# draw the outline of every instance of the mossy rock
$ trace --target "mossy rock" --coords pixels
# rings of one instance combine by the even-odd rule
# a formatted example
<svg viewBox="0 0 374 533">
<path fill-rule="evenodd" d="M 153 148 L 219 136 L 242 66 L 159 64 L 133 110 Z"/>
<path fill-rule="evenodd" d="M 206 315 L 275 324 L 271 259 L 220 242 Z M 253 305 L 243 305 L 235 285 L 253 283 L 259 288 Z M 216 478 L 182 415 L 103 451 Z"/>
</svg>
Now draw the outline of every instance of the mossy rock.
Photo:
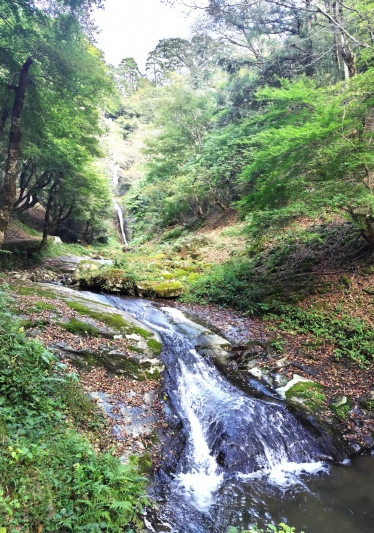
<svg viewBox="0 0 374 533">
<path fill-rule="evenodd" d="M 345 396 L 340 396 L 342 397 L 337 398 L 333 401 L 331 401 L 329 406 L 332 411 L 340 418 L 344 420 L 347 416 L 349 412 L 352 408 L 352 402 L 350 398 Z"/>
<path fill-rule="evenodd" d="M 140 295 L 162 298 L 176 298 L 180 296 L 184 293 L 184 287 L 180 281 L 170 281 L 160 282 L 144 281 L 137 284 L 137 290 Z"/>
<path fill-rule="evenodd" d="M 297 406 L 301 404 L 311 411 L 314 412 L 321 410 L 325 399 L 325 395 L 323 391 L 323 386 L 318 383 L 311 381 L 301 381 L 296 383 L 291 387 L 287 390 L 285 394 L 290 403 Z"/>
<path fill-rule="evenodd" d="M 78 320 L 74 318 L 70 318 L 69 323 L 60 323 L 59 326 L 64 329 L 71 333 L 78 335 L 85 336 L 92 336 L 97 337 L 101 335 L 99 329 L 92 325 Z"/>
<path fill-rule="evenodd" d="M 106 268 L 83 274 L 79 279 L 79 283 L 81 287 L 99 289 L 107 292 L 121 294 L 135 294 L 135 281 L 133 276 L 122 269 L 112 268 Z"/>
<path fill-rule="evenodd" d="M 83 316 L 87 316 L 103 323 L 107 326 L 119 332 L 123 332 L 127 334 L 138 334 L 144 338 L 148 338 L 152 336 L 152 334 L 146 330 L 127 321 L 119 314 L 115 313 L 107 313 L 87 307 L 80 303 L 75 301 L 71 302 L 66 302 L 66 304 L 69 308 L 74 310 Z"/>
<path fill-rule="evenodd" d="M 100 269 L 100 265 L 96 262 L 92 260 L 82 260 L 78 265 L 73 275 L 73 279 L 78 281 L 80 278 L 85 276 L 86 274 L 97 271 Z"/>
</svg>

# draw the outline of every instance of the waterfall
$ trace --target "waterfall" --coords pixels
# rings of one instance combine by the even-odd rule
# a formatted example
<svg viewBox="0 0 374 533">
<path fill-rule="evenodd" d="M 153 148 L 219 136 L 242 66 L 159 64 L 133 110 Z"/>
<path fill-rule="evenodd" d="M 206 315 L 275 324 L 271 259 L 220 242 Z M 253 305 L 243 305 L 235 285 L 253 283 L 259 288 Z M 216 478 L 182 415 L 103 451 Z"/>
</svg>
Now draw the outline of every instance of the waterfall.
<svg viewBox="0 0 374 533">
<path fill-rule="evenodd" d="M 122 238 L 124 243 L 127 247 L 128 241 L 126 237 L 125 228 L 125 223 L 123 215 L 123 211 L 121 207 L 117 201 L 113 199 L 116 212 L 120 227 L 121 233 Z M 119 181 L 118 178 L 118 168 L 116 165 L 112 165 L 111 169 L 112 175 L 112 181 L 113 187 L 117 186 Z"/>
<path fill-rule="evenodd" d="M 122 209 L 116 200 L 114 200 L 114 203 L 117 215 L 119 221 L 122 238 L 125 245 L 129 245 L 128 244 L 126 237 L 124 226 L 124 222 L 123 213 Z"/>
<path fill-rule="evenodd" d="M 324 432 L 311 423 L 301 420 L 291 412 L 283 402 L 269 398 L 259 399 L 246 394 L 223 376 L 209 359 L 200 355 L 194 347 L 202 328 L 173 308 L 158 308 L 143 300 L 97 295 L 97 299 L 133 315 L 140 321 L 159 332 L 163 340 L 163 360 L 166 368 L 165 381 L 170 407 L 165 406 L 166 411 L 175 412 L 171 415 L 183 424 L 181 447 L 175 446 L 175 440 L 166 445 L 166 456 L 176 455 L 172 468 L 159 474 L 165 502 L 161 512 L 161 528 L 154 524 L 149 531 L 169 531 L 173 533 L 226 533 L 236 492 L 242 487 L 242 498 L 254 497 L 261 483 L 262 491 L 291 490 L 298 486 L 306 489 L 304 481 L 313 475 L 327 472 L 329 467 L 326 461 L 342 461 L 345 457 Z M 171 430 L 170 439 L 176 433 Z"/>
</svg>

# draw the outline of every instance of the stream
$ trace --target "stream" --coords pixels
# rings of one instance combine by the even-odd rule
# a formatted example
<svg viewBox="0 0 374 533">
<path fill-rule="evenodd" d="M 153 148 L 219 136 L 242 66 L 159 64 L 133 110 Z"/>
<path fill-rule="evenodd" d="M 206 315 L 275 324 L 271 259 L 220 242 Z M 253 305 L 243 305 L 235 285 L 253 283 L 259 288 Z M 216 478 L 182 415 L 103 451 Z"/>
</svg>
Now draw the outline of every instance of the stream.
<svg viewBox="0 0 374 533">
<path fill-rule="evenodd" d="M 141 299 L 92 294 L 97 300 L 129 313 L 137 319 L 159 333 L 163 341 L 165 419 L 171 429 L 170 438 L 163 443 L 165 460 L 156 477 L 151 495 L 157 503 L 156 509 L 145 520 L 149 532 L 198 533 L 226 533 L 230 525 L 242 530 L 255 523 L 262 527 L 269 523 L 284 521 L 295 527 L 297 532 L 314 533 L 353 533 L 374 532 L 374 457 L 362 457 L 349 461 L 345 454 L 337 448 L 330 438 L 311 421 L 305 420 L 293 413 L 273 394 L 252 395 L 238 387 L 220 372 L 207 357 L 202 357 L 195 349 L 201 328 L 178 310 Z"/>
</svg>

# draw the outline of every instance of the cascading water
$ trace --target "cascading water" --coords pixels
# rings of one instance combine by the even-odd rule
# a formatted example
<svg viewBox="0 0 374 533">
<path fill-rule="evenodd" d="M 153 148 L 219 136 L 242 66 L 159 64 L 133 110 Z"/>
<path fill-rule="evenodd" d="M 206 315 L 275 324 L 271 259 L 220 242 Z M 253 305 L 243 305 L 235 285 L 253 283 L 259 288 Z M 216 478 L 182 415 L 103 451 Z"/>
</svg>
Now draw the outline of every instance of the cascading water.
<svg viewBox="0 0 374 533">
<path fill-rule="evenodd" d="M 181 313 L 171 308 L 157 308 L 144 301 L 99 295 L 98 299 L 130 313 L 142 322 L 159 332 L 164 342 L 163 358 L 166 368 L 165 382 L 175 417 L 182 421 L 184 442 L 171 468 L 161 470 L 163 505 L 160 512 L 161 519 L 149 525 L 149 531 L 160 531 L 204 533 L 210 532 L 225 533 L 230 522 L 230 513 L 225 510 L 232 498 L 237 486 L 251 483 L 251 492 L 256 493 L 256 483 L 264 483 L 268 486 L 281 487 L 281 491 L 300 482 L 305 475 L 327 470 L 326 461 L 341 461 L 345 457 L 325 434 L 312 425 L 308 427 L 290 412 L 283 403 L 270 399 L 266 401 L 248 396 L 227 380 L 210 361 L 197 353 L 194 342 L 201 331 L 198 326 L 184 317 L 182 325 L 179 320 Z"/>
<path fill-rule="evenodd" d="M 128 243 L 126 237 L 124 226 L 124 222 L 123 211 L 122 209 L 116 200 L 114 200 L 114 203 L 117 215 L 119 221 L 122 238 L 125 245 L 129 244 Z"/>
<path fill-rule="evenodd" d="M 125 224 L 123 215 L 123 211 L 121 207 L 118 202 L 114 199 L 114 204 L 121 231 L 121 235 L 124 243 L 127 247 L 128 243 L 125 231 Z M 118 185 L 118 167 L 114 165 L 111 167 L 112 175 L 112 182 L 114 188 Z"/>
</svg>

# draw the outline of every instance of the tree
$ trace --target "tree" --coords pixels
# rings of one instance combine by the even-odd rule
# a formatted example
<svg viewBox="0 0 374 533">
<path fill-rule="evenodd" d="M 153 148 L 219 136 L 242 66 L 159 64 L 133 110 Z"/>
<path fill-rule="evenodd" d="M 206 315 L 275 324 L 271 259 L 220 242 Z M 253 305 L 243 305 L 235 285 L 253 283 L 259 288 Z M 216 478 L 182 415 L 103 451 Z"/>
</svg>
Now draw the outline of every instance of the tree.
<svg viewBox="0 0 374 533">
<path fill-rule="evenodd" d="M 78 21 L 73 15 L 73 10 L 93 4 L 89 2 L 43 4 L 44 10 L 26 2 L 15 5 L 2 1 L 0 5 L 0 24 L 3 30 L 0 38 L 1 54 L 0 94 L 3 98 L 1 129 L 4 138 L 9 129 L 9 116 L 11 120 L 8 156 L 4 163 L 6 170 L 0 198 L 0 245 L 3 239 L 12 205 L 18 210 L 25 210 L 43 198 L 43 190 L 50 187 L 55 175 L 63 176 L 82 174 L 82 167 L 99 154 L 98 141 L 100 116 L 98 110 L 103 94 L 112 90 L 112 83 L 100 54 L 90 43 L 82 32 Z M 12 116 L 9 112 L 9 79 L 13 79 L 19 69 L 19 83 L 16 87 Z M 16 199 L 16 181 L 18 175 L 20 180 L 20 196 Z M 30 51 L 29 60 L 22 63 L 25 49 Z M 27 171 L 32 168 L 31 174 L 26 178 L 23 171 Z M 52 19 L 49 13 L 52 8 L 56 10 Z M 9 20 L 13 24 L 9 30 Z M 22 144 L 20 135 L 22 130 Z"/>
<path fill-rule="evenodd" d="M 128 96 L 135 93 L 137 91 L 142 75 L 137 64 L 133 58 L 123 58 L 116 70 L 116 76 L 120 87 L 124 96 Z"/>
<path fill-rule="evenodd" d="M 209 0 L 194 5 L 195 9 L 203 10 L 205 17 L 200 23 L 202 29 L 217 35 L 238 48 L 249 53 L 247 60 L 251 64 L 263 70 L 268 68 L 270 63 L 275 69 L 278 62 L 288 64 L 288 70 L 301 74 L 300 66 L 307 75 L 313 75 L 317 63 L 326 61 L 327 54 L 334 60 L 333 64 L 339 75 L 343 75 L 347 79 L 357 73 L 357 52 L 364 57 L 373 56 L 372 25 L 370 17 L 373 13 L 371 3 L 367 1 L 353 0 L 342 2 L 335 0 L 305 0 L 298 2 L 291 0 L 259 0 L 255 2 L 248 0 Z M 276 72 L 282 76 L 283 72 Z M 321 50 L 321 41 L 324 45 Z"/>
<path fill-rule="evenodd" d="M 211 77 L 213 69 L 217 65 L 224 50 L 222 43 L 214 40 L 207 35 L 196 35 L 190 40 L 178 38 L 161 39 L 155 49 L 149 53 L 146 64 L 146 69 L 149 73 L 152 81 L 155 85 L 162 85 L 170 82 L 170 76 L 173 72 L 179 75 L 188 75 L 196 87 L 200 87 L 207 83 Z"/>
</svg>

